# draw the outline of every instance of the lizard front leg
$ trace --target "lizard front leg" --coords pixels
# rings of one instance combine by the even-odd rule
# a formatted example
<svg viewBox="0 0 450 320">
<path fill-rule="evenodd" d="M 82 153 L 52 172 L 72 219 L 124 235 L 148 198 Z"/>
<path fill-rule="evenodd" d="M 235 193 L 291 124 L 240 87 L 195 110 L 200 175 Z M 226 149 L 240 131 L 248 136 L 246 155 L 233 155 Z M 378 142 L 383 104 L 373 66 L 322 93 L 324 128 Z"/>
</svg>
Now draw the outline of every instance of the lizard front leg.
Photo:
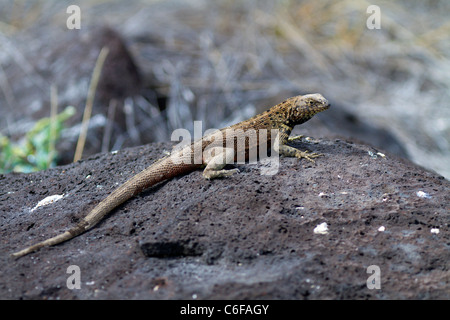
<svg viewBox="0 0 450 320">
<path fill-rule="evenodd" d="M 239 168 L 228 170 L 223 169 L 226 165 L 234 162 L 234 149 L 232 148 L 215 147 L 205 152 L 204 159 L 203 161 L 206 166 L 203 172 L 203 176 L 207 179 L 211 179 L 225 177 L 229 176 L 235 173 L 239 172 Z"/>
<path fill-rule="evenodd" d="M 298 135 L 293 137 L 288 137 L 288 142 L 293 142 L 297 140 L 301 140 L 304 136 L 302 135 Z"/>
<path fill-rule="evenodd" d="M 322 156 L 322 154 L 314 153 L 309 153 L 309 151 L 302 151 L 293 147 L 286 145 L 281 145 L 279 148 L 279 154 L 289 157 L 296 157 L 299 159 L 304 158 L 314 163 L 316 162 L 312 159 L 317 157 Z"/>
<path fill-rule="evenodd" d="M 289 135 L 291 128 L 288 127 L 286 128 L 283 127 L 279 134 L 277 135 L 274 147 L 278 153 L 284 156 L 291 157 L 295 157 L 299 159 L 304 158 L 314 163 L 316 162 L 312 159 L 321 156 L 321 154 L 315 153 L 309 153 L 309 151 L 302 151 L 296 148 L 287 145 L 286 143 L 301 139 L 302 136 L 289 137 Z"/>
</svg>

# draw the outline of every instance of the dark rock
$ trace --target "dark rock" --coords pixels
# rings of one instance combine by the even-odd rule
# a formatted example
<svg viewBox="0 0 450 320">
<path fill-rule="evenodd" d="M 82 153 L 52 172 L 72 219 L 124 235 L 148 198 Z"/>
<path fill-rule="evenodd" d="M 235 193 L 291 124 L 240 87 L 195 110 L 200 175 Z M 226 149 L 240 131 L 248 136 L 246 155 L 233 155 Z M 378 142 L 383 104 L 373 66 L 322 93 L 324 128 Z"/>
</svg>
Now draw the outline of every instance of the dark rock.
<svg viewBox="0 0 450 320">
<path fill-rule="evenodd" d="M 384 157 L 374 148 L 348 141 L 319 139 L 315 142 L 298 143 L 298 147 L 325 154 L 314 163 L 290 158 L 281 158 L 279 172 L 274 176 L 260 175 L 261 165 L 236 165 L 242 172 L 228 178 L 209 181 L 203 179 L 201 171 L 196 171 L 160 184 L 128 201 L 114 211 L 97 226 L 84 234 L 58 246 L 46 248 L 17 260 L 12 259 L 9 254 L 26 246 L 55 235 L 70 227 L 116 187 L 163 155 L 163 151 L 171 148 L 171 144 L 156 144 L 93 156 L 77 163 L 31 174 L 10 174 L 0 176 L 0 299 L 190 299 L 195 296 L 199 299 L 449 299 L 449 277 L 450 245 L 449 226 L 450 182 L 409 162 L 388 154 Z M 68 267 L 73 265 L 80 267 L 81 289 L 67 288 Z M 379 266 L 381 289 L 368 289 L 368 266 Z M 51 195 L 64 195 L 63 199 L 31 211 L 39 201 Z M 321 223 L 328 223 L 328 234 L 316 234 L 313 230 Z"/>
<path fill-rule="evenodd" d="M 168 258 L 179 257 L 198 256 L 202 255 L 204 250 L 203 245 L 196 242 L 186 241 L 177 241 L 175 242 L 155 242 L 149 243 L 147 242 L 140 245 L 141 250 L 146 257 Z"/>
</svg>

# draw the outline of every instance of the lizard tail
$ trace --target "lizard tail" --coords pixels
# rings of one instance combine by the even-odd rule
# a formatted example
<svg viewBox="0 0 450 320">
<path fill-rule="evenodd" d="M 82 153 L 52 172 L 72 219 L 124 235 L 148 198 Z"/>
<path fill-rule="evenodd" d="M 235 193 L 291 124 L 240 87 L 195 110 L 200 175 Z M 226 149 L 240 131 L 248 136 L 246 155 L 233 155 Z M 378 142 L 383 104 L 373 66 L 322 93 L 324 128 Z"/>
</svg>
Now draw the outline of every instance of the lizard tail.
<svg viewBox="0 0 450 320">
<path fill-rule="evenodd" d="M 163 158 L 130 179 L 123 184 L 97 205 L 88 215 L 84 217 L 82 221 L 71 229 L 61 234 L 43 241 L 12 254 L 13 257 L 18 258 L 35 251 L 43 247 L 55 245 L 73 238 L 81 234 L 87 230 L 93 227 L 108 213 L 121 204 L 147 188 L 154 185 L 159 182 L 173 177 L 177 175 L 192 171 L 201 165 L 195 164 L 190 165 L 186 164 L 175 164 L 169 159 Z"/>
<path fill-rule="evenodd" d="M 11 255 L 15 258 L 18 258 L 38 250 L 43 247 L 50 246 L 66 241 L 82 233 L 86 230 L 86 223 L 83 219 L 83 221 L 73 228 L 63 233 L 36 244 L 28 247 L 20 251 L 14 253 Z"/>
</svg>

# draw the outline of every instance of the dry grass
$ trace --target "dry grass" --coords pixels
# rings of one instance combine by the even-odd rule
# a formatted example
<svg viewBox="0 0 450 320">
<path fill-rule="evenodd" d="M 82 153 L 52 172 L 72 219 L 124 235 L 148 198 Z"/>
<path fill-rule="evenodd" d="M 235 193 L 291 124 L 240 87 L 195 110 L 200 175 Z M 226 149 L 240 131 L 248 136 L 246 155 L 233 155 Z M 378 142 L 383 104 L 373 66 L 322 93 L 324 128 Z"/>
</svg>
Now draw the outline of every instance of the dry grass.
<svg viewBox="0 0 450 320">
<path fill-rule="evenodd" d="M 450 23 L 447 16 L 450 9 L 449 1 L 376 1 L 382 13 L 380 30 L 366 29 L 367 8 L 371 3 L 363 0 L 333 1 L 250 1 L 246 0 L 202 1 L 129 1 L 79 1 L 83 16 L 82 29 L 102 20 L 119 30 L 129 42 L 145 74 L 153 77 L 168 97 L 167 108 L 161 112 L 155 102 L 147 97 L 133 99 L 134 107 L 148 117 L 135 124 L 140 132 L 151 131 L 157 140 L 168 140 L 173 129 L 181 127 L 191 129 L 193 120 L 204 120 L 205 127 L 219 127 L 247 117 L 263 106 L 269 105 L 284 95 L 311 92 L 321 92 L 332 101 L 353 112 L 363 119 L 391 131 L 406 147 L 412 159 L 416 162 L 450 177 L 450 166 L 447 160 L 450 156 Z M 37 87 L 48 92 L 48 83 L 37 69 L 25 47 L 39 44 L 24 44 L 23 40 L 37 37 L 36 30 L 44 30 L 56 38 L 65 32 L 65 9 L 70 1 L 16 1 L 0 5 L 0 43 L 3 48 L 0 57 L 1 109 L 20 102 L 14 81 L 10 77 L 8 64 L 17 65 L 32 87 Z M 1 121 L 2 131 L 16 123 L 18 119 L 10 119 L 8 123 Z M 40 45 L 44 46 L 47 39 L 44 35 Z M 87 92 L 79 92 L 85 97 Z"/>
</svg>

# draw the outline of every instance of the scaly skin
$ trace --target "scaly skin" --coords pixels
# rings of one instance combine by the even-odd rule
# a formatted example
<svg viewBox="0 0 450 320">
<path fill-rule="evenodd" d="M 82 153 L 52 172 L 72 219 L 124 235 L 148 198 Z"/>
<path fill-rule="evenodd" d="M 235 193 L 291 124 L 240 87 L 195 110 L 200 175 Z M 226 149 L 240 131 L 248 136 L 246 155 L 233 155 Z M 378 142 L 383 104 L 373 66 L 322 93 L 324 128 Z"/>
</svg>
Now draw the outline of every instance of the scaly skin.
<svg viewBox="0 0 450 320">
<path fill-rule="evenodd" d="M 301 158 L 314 162 L 313 158 L 320 156 L 320 154 L 304 152 L 287 145 L 287 142 L 297 139 L 288 137 L 294 127 L 307 121 L 316 114 L 329 108 L 328 102 L 321 94 L 311 94 L 290 98 L 259 115 L 226 128 L 220 130 L 221 139 L 211 139 L 212 135 L 206 136 L 181 150 L 159 160 L 125 182 L 103 200 L 86 216 L 75 226 L 65 232 L 12 254 L 16 258 L 26 255 L 43 247 L 59 244 L 83 233 L 94 226 L 112 210 L 142 191 L 158 183 L 182 174 L 186 174 L 204 166 L 203 176 L 207 179 L 225 177 L 236 173 L 239 169 L 223 170 L 226 164 L 236 162 L 239 149 L 237 145 L 245 142 L 244 150 L 246 159 L 248 159 L 251 151 L 260 147 L 260 141 L 256 139 L 256 146 L 244 133 L 253 130 L 257 135 L 262 130 L 267 130 L 267 144 L 280 154 L 287 156 Z M 197 150 L 202 150 L 201 161 L 194 161 L 194 155 Z M 273 142 L 270 133 L 273 128 L 279 131 Z M 227 139 L 233 139 L 233 145 L 226 144 Z"/>
</svg>

